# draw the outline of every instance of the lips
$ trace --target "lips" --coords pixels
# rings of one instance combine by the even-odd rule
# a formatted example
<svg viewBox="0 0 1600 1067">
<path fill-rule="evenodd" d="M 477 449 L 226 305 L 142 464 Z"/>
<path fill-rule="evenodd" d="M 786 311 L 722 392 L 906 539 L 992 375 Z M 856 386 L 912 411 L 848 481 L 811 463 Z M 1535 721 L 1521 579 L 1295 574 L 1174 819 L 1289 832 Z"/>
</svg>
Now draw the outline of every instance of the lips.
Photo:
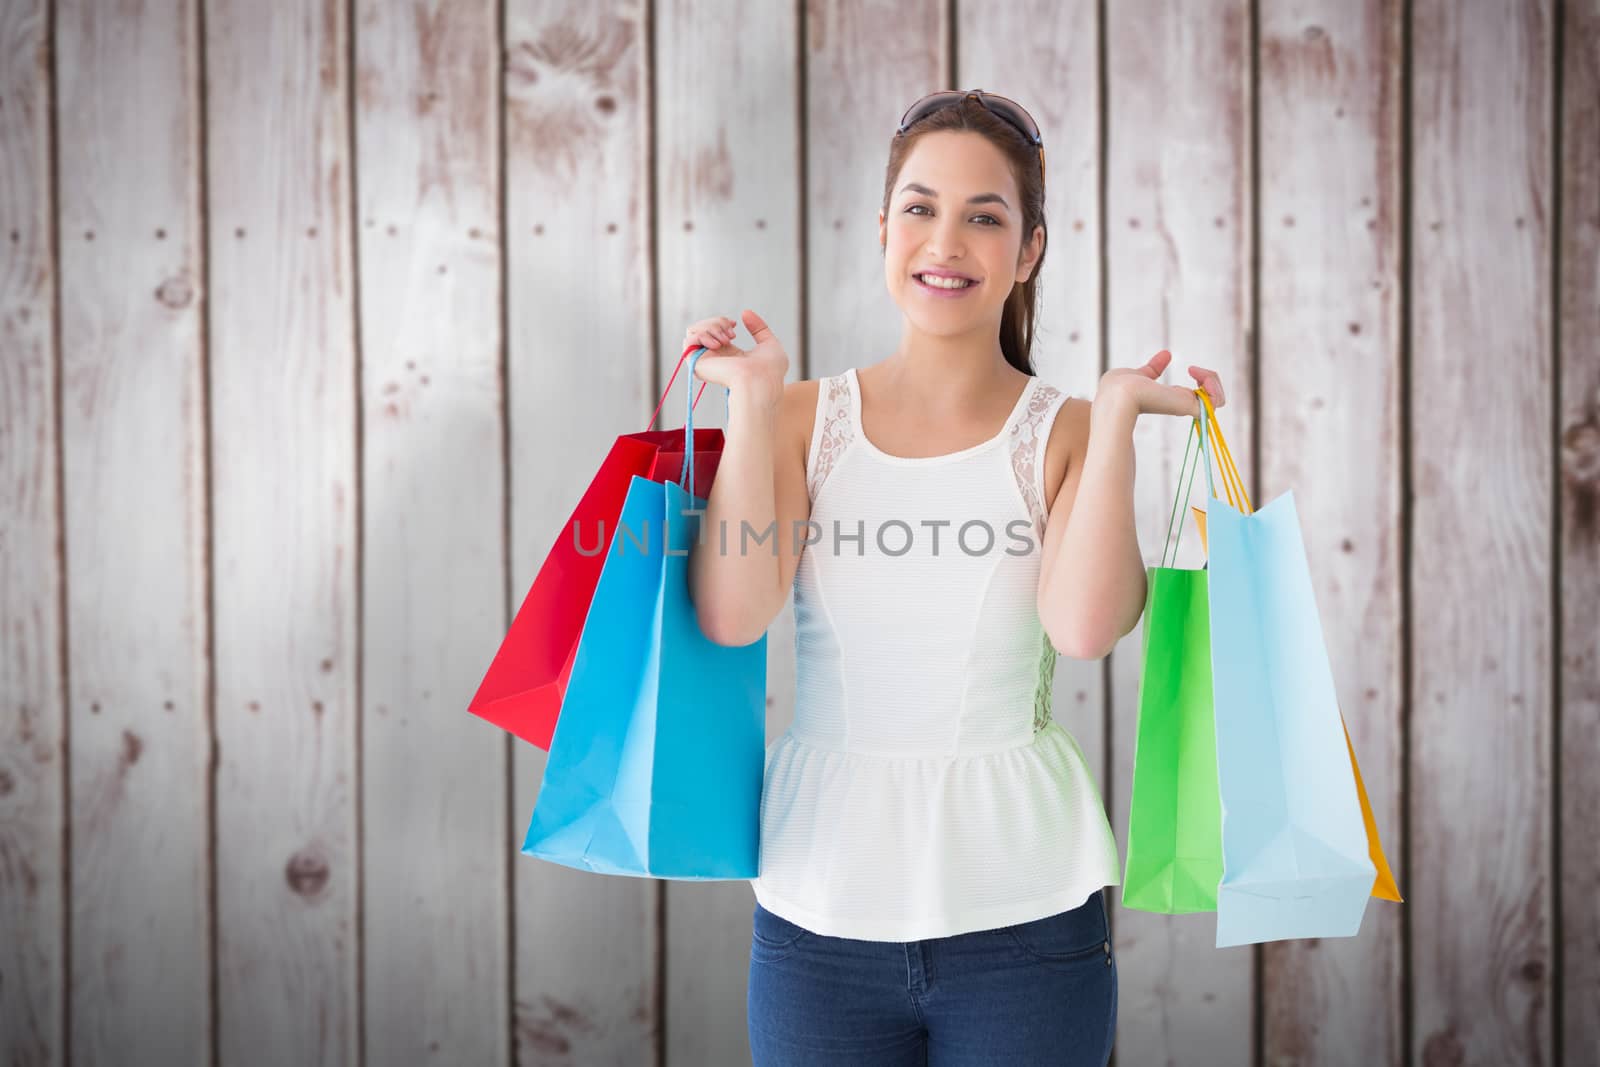
<svg viewBox="0 0 1600 1067">
<path fill-rule="evenodd" d="M 980 284 L 972 279 L 967 279 L 963 276 L 940 272 L 920 272 L 912 275 L 914 285 L 918 290 L 931 296 L 950 298 L 961 297 L 971 293 Z M 964 285 L 942 285 L 923 281 L 921 275 L 924 274 L 939 278 L 963 278 L 968 283 Z"/>
</svg>

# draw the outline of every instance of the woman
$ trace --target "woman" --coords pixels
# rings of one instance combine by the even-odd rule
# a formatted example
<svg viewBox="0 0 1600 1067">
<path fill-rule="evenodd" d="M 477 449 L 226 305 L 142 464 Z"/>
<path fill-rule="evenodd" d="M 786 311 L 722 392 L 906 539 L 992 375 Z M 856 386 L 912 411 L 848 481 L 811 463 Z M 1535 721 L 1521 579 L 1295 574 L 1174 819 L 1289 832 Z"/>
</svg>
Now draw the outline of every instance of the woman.
<svg viewBox="0 0 1600 1067">
<path fill-rule="evenodd" d="M 1055 655 L 1100 659 L 1140 618 L 1147 579 L 1134 525 L 1132 428 L 1139 414 L 1198 415 L 1196 391 L 1157 382 L 1171 355 L 1103 375 L 1093 402 L 1069 397 L 1035 377 L 1030 360 L 1038 274 L 1045 252 L 1043 147 L 1035 122 L 1014 102 L 979 91 L 932 94 L 908 109 L 892 142 L 878 223 L 888 289 L 905 316 L 898 348 L 875 364 L 818 381 L 784 382 L 790 359 L 756 313 L 742 313 L 755 347 L 738 349 L 732 320 L 714 317 L 689 327 L 686 340 L 706 347 L 695 376 L 728 388 L 729 431 L 689 569 L 698 620 L 710 639 L 730 646 L 758 640 L 794 590 L 798 697 L 794 725 L 767 749 L 747 1010 L 755 1064 L 1104 1064 L 1116 1029 L 1117 981 L 1103 887 L 1119 883 L 1120 861 L 1095 781 L 1073 736 L 1049 716 Z M 1216 373 L 1189 369 L 1217 406 L 1225 402 Z"/>
</svg>

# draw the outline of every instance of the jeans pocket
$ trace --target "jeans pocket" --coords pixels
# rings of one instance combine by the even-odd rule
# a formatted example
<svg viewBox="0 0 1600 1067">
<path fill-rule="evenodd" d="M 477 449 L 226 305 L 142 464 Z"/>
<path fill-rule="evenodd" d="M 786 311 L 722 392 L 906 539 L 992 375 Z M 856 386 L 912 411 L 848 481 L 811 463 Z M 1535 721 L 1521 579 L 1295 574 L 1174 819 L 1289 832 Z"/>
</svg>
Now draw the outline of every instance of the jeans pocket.
<svg viewBox="0 0 1600 1067">
<path fill-rule="evenodd" d="M 752 918 L 752 958 L 762 962 L 776 962 L 790 955 L 795 948 L 811 931 L 766 909 L 757 902 Z"/>
<path fill-rule="evenodd" d="M 1073 963 L 1100 956 L 1109 964 L 1111 960 L 1111 949 L 1103 893 L 1097 892 L 1080 906 L 1042 918 L 1008 926 L 1003 929 L 1015 945 L 1033 958 L 1049 963 Z"/>
</svg>

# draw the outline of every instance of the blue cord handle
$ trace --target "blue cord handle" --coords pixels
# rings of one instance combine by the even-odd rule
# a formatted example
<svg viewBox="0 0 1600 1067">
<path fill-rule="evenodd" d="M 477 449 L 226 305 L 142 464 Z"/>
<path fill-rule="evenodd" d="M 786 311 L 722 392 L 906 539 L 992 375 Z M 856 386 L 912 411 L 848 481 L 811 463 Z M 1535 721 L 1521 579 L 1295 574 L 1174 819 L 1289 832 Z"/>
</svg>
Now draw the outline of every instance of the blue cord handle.
<svg viewBox="0 0 1600 1067">
<path fill-rule="evenodd" d="M 680 471 L 679 484 L 690 498 L 694 500 L 694 456 L 695 452 L 693 432 L 694 386 L 694 368 L 697 361 L 707 350 L 702 346 L 695 350 L 690 357 L 686 379 L 686 408 L 684 461 Z M 728 405 L 731 391 L 724 385 L 725 421 L 731 420 L 731 411 Z"/>
</svg>

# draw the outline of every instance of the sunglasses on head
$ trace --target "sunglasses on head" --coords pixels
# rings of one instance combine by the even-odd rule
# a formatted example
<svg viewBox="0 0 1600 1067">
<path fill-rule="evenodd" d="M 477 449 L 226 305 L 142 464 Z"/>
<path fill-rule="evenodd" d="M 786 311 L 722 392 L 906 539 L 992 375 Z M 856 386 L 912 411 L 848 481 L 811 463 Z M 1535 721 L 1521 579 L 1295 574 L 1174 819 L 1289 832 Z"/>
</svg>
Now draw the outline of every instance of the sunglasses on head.
<svg viewBox="0 0 1600 1067">
<path fill-rule="evenodd" d="M 969 97 L 975 99 L 978 104 L 1013 127 L 1031 144 L 1038 148 L 1042 183 L 1045 164 L 1042 138 L 1036 122 L 1022 106 L 1008 98 L 979 89 L 963 91 L 941 91 L 930 94 L 913 103 L 902 116 L 897 131 L 897 136 L 905 134 L 912 125 L 933 113 L 947 107 L 958 105 Z"/>
</svg>

